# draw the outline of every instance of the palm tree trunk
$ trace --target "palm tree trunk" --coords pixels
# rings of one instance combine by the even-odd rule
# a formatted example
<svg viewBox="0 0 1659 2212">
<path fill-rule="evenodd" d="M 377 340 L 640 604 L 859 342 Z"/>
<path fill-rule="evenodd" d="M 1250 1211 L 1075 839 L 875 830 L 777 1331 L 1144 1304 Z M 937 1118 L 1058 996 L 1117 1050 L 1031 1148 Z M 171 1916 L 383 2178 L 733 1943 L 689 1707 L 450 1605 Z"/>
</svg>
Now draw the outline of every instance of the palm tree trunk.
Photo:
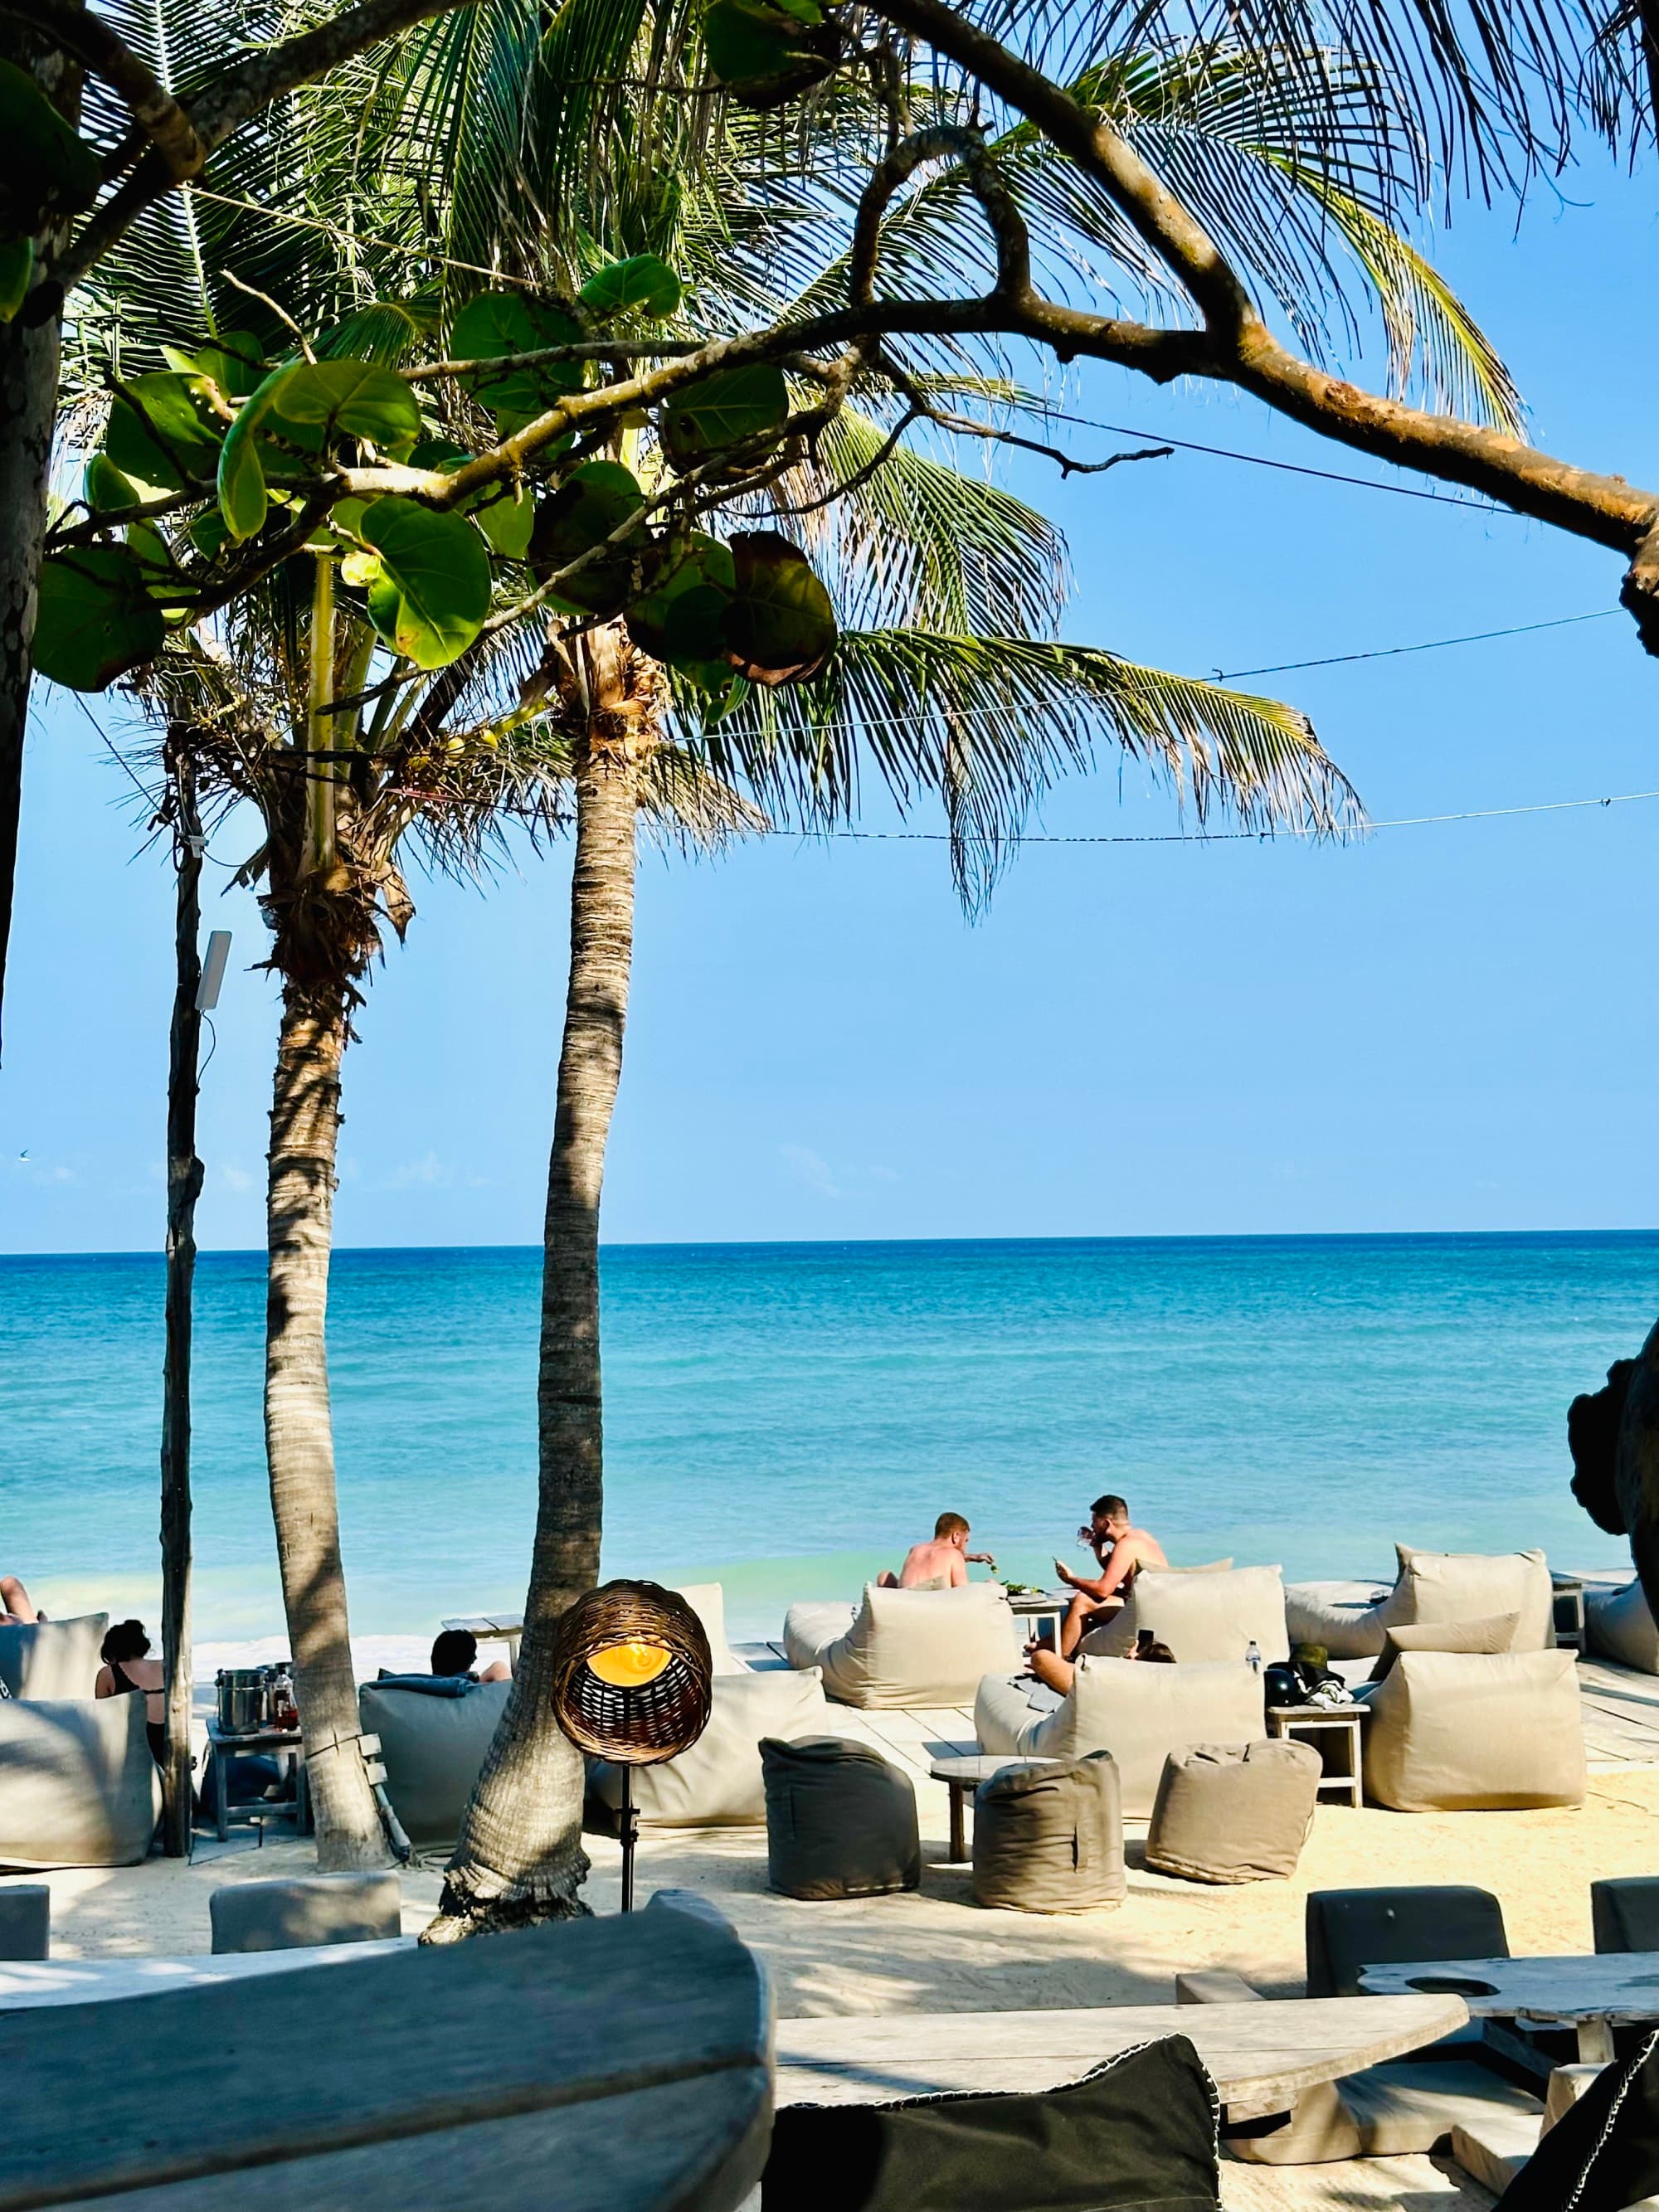
<svg viewBox="0 0 1659 2212">
<path fill-rule="evenodd" d="M 304 983 L 286 980 L 274 1089 L 268 1195 L 269 1261 L 265 1401 L 266 1447 L 273 1517 L 318 1836 L 319 1863 L 328 1870 L 385 1864 L 386 1856 L 380 1820 L 362 1756 L 339 1535 L 325 1345 L 325 1326 L 342 1060 L 348 1026 L 347 988 L 343 981 Z"/>
<path fill-rule="evenodd" d="M 422 1940 L 438 1942 L 529 1920 L 579 1917 L 589 1910 L 577 1895 L 590 1863 L 580 1843 L 583 1761 L 553 1720 L 550 1701 L 551 1638 L 560 1614 L 599 1578 L 603 1492 L 603 1437 L 599 1299 L 599 1231 L 605 1150 L 619 1081 L 631 966 L 639 769 L 632 726 L 639 702 L 627 697 L 625 647 L 615 631 L 595 631 L 584 642 L 589 725 L 576 771 L 576 836 L 571 896 L 571 953 L 546 1206 L 538 1384 L 538 1510 L 520 1656 L 507 1709 L 468 1808 L 437 1918 Z"/>
<path fill-rule="evenodd" d="M 162 1771 L 164 1840 L 167 1856 L 188 1856 L 191 1826 L 191 1379 L 195 1208 L 203 1182 L 203 1165 L 195 1151 L 201 1015 L 198 1009 L 201 848 L 193 763 L 184 749 L 176 761 L 177 818 L 176 987 L 171 1024 L 167 1136 L 167 1182 L 166 1340 L 161 1455 L 161 1632 L 165 1688 L 165 1759 Z"/>
</svg>

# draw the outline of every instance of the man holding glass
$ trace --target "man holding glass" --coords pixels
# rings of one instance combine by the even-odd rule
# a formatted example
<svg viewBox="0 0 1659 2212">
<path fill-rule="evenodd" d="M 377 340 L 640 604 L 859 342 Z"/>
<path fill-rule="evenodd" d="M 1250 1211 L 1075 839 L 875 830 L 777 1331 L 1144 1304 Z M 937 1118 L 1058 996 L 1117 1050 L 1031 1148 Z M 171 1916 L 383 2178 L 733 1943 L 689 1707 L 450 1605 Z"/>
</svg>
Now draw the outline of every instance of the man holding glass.
<svg viewBox="0 0 1659 2212">
<path fill-rule="evenodd" d="M 1061 1626 L 1060 1656 L 1070 1659 L 1096 1616 L 1107 1610 L 1115 1610 L 1142 1567 L 1164 1568 L 1169 1565 L 1158 1541 L 1147 1531 L 1132 1525 L 1126 1500 L 1109 1492 L 1096 1499 L 1091 1508 L 1091 1523 L 1079 1530 L 1079 1542 L 1093 1551 L 1101 1571 L 1094 1579 L 1078 1576 L 1057 1558 L 1054 1563 L 1060 1580 L 1075 1592 Z"/>
</svg>

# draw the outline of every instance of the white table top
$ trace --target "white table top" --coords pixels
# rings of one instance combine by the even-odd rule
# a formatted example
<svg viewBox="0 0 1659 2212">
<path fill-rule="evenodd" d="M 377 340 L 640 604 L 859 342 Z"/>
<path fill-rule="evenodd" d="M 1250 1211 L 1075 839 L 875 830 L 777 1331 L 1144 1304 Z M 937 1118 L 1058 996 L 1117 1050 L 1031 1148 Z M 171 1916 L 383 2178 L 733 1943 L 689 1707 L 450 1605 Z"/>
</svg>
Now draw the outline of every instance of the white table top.
<svg viewBox="0 0 1659 2212">
<path fill-rule="evenodd" d="M 1450 1990 L 1462 1997 L 1472 2016 L 1568 2021 L 1620 2018 L 1659 2020 L 1659 1954 L 1632 1953 L 1407 1962 L 1365 1967 L 1359 1978 L 1365 1991 L 1390 1996 L 1415 1990 Z"/>
<path fill-rule="evenodd" d="M 246 1979 L 313 1966 L 349 1965 L 416 1947 L 416 1938 L 397 1938 L 354 1943 L 221 1954 L 0 1962 L 0 2011 L 106 2001 Z"/>
</svg>

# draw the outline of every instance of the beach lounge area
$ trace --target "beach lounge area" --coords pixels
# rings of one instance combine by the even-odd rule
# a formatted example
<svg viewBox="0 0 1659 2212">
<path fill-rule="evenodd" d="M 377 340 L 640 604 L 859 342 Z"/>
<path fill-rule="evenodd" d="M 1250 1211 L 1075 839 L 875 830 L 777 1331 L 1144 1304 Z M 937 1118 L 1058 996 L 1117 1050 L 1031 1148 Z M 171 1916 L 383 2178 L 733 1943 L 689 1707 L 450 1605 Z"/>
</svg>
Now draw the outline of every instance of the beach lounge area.
<svg viewBox="0 0 1659 2212">
<path fill-rule="evenodd" d="M 708 1635 L 711 1718 L 692 1750 L 636 1772 L 638 1904 L 660 1893 L 712 1907 L 763 1967 L 775 2013 L 778 2102 L 940 2089 L 1038 2093 L 1076 2078 L 1127 2037 L 1168 2034 L 1180 2008 L 1209 2063 L 1239 2074 L 1227 2120 L 1265 2128 L 1266 2154 L 1245 2133 L 1224 2145 L 1220 2196 L 1230 2207 L 1486 2206 L 1536 2141 L 1553 2083 L 1595 2078 L 1580 2057 L 1642 2009 L 1611 1953 L 1647 1948 L 1653 1932 L 1613 1930 L 1610 1911 L 1647 1911 L 1659 1802 L 1659 1672 L 1643 1665 L 1640 1591 L 1609 1577 L 1549 1577 L 1534 1554 L 1462 1563 L 1466 1594 L 1494 1578 L 1547 1595 L 1547 1651 L 1434 1650 L 1475 1735 L 1493 1668 L 1549 1673 L 1581 1751 L 1575 1780 L 1533 1686 L 1528 1719 L 1480 1783 L 1490 1802 L 1404 1811 L 1376 1801 L 1423 1763 L 1368 1752 L 1363 1804 L 1339 1771 L 1352 1705 L 1304 1709 L 1334 1728 L 1323 1774 L 1299 1751 L 1273 1778 L 1300 1789 L 1288 1846 L 1264 1860 L 1260 1814 L 1252 1858 L 1226 1818 L 1181 1813 L 1172 1782 L 1240 1788 L 1238 1698 L 1263 1697 L 1255 1668 L 1218 1654 L 1160 1668 L 1084 1655 L 1078 1685 L 1114 1684 L 1120 1695 L 1066 1712 L 1049 1692 L 1023 1726 L 1048 1729 L 1047 1749 L 1013 1744 L 1018 1637 L 996 1583 L 951 1591 L 867 1591 L 858 1604 L 797 1606 L 777 1639 L 726 1644 L 718 1585 L 686 1592 Z M 240 1973 L 245 1941 L 295 1944 L 313 1929 L 283 1888 L 314 1874 L 314 1847 L 276 1802 L 216 1834 L 199 1827 L 191 1859 L 27 1869 L 16 1835 L 0 1899 L 39 1884 L 50 1891 L 50 1957 L 0 1960 L 0 2012 L 190 1988 L 193 1976 Z M 358 1971 L 426 1927 L 441 1893 L 445 1838 L 472 1778 L 454 1730 L 486 1742 L 505 1683 L 441 1699 L 380 1683 L 362 1693 L 414 1856 L 393 1875 L 336 1878 L 374 1887 L 327 1940 L 363 1939 Z M 1317 1929 L 1350 1893 L 1449 1893 L 1431 1960 L 1463 1917 L 1474 1955 L 1551 1961 L 1541 1985 L 1565 2025 L 1480 2024 L 1451 1984 L 1370 1996 L 1325 1955 Z M 1247 1627 L 1276 1656 L 1318 1606 L 1365 1643 L 1378 1586 L 1281 1592 L 1278 1638 L 1261 1606 L 1277 1571 L 1226 1569 L 1141 1580 L 1138 1610 L 1179 1602 L 1188 1649 Z M 1111 1770 L 1093 1892 L 1070 1893 L 1081 1845 L 1058 1876 L 1017 1801 L 995 1864 L 990 1826 L 1006 1815 L 981 1784 L 1085 1773 Z M 1286 2039 L 1316 2078 L 1285 2112 L 1266 2112 L 1232 2042 L 1255 2005 L 1282 2073 Z M 591 1763 L 588 1903 L 603 1917 L 620 1901 L 617 1772 Z M 803 1742 L 816 1759 L 789 1835 L 812 1863 L 800 1877 L 779 1832 L 788 1752 Z M 15 1727 L 79 1699 L 32 1700 L 0 1701 L 0 1778 L 17 1768 Z M 914 1806 L 915 1863 L 881 1871 L 890 1805 Z M 1399 1621 L 1402 1646 L 1474 1643 L 1464 1621 Z M 1425 1609 L 1460 1563 L 1415 1554 Z M 77 1624 L 64 1623 L 51 1686 L 70 1689 Z M 1409 2060 L 1448 2027 L 1460 2046 L 1455 2062 Z M 1158 1694 L 1157 1714 L 1123 1722 L 1134 1690 Z M 237 1937 L 269 1922 L 276 1898 L 288 1932 Z M 1332 1662 L 1361 1686 L 1374 1660 Z M 1255 1729 L 1255 1755 L 1295 1741 Z M 1515 2014 L 1540 2009 L 1537 1976 Z M 878 1768 L 887 1797 L 858 1795 Z M 203 1729 L 215 1700 L 198 1687 Z"/>
</svg>

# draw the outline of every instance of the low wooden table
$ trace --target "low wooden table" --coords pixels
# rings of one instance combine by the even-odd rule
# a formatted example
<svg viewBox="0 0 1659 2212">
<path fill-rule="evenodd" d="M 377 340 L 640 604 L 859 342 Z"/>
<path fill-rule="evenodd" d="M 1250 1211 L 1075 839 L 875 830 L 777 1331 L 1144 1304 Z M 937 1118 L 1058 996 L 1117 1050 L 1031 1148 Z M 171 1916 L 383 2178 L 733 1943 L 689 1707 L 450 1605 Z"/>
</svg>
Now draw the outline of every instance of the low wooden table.
<svg viewBox="0 0 1659 2212">
<path fill-rule="evenodd" d="M 1552 1571 L 1554 1639 L 1557 1648 L 1570 1648 L 1582 1653 L 1587 1649 L 1586 1595 L 1584 1583 L 1580 1577 Z"/>
<path fill-rule="evenodd" d="M 1267 1708 L 1267 1717 L 1271 1737 L 1309 1741 L 1320 1754 L 1323 1769 L 1318 1786 L 1318 1796 L 1358 1808 L 1363 1805 L 1363 1724 L 1370 1710 L 1364 1703 L 1335 1707 L 1319 1707 L 1303 1705 Z M 1330 1756 L 1335 1753 L 1338 1763 L 1334 1766 Z"/>
<path fill-rule="evenodd" d="M 949 1792 L 950 1838 L 948 1861 L 961 1863 L 969 1856 L 965 1835 L 965 1804 L 981 1782 L 1006 1767 L 1026 1767 L 1054 1762 L 1007 1754 L 982 1753 L 945 1756 L 933 1759 L 928 1771 L 932 1778 L 945 1783 Z"/>
<path fill-rule="evenodd" d="M 1580 2059 L 1589 2063 L 1608 2063 L 1614 2056 L 1612 2033 L 1614 2023 L 1659 2021 L 1659 1955 L 1637 1953 L 1407 1962 L 1365 1967 L 1359 1977 L 1362 1989 L 1382 1995 L 1418 1992 L 1455 1994 L 1462 1999 L 1472 2016 L 1552 2024 L 1568 2023 L 1577 2027 Z"/>
<path fill-rule="evenodd" d="M 292 1811 L 297 1833 L 305 1834 L 309 1828 L 309 1802 L 304 1750 L 301 1730 L 265 1728 L 250 1734 L 228 1735 L 222 1731 L 216 1715 L 207 1720 L 207 1747 L 209 1759 L 215 1768 L 216 1832 L 220 1841 L 227 1840 L 230 1820 L 234 1814 L 286 1813 L 289 1808 L 263 1798 L 231 1802 L 228 1790 L 230 1761 L 240 1757 L 284 1757 L 293 1761 L 295 1788 Z"/>
<path fill-rule="evenodd" d="M 1053 1623 L 1053 1646 L 1058 1652 L 1064 1620 L 1071 1601 L 1071 1593 L 1066 1589 L 1024 1594 L 1008 1597 L 1010 1608 L 1016 1619 L 1029 1624 L 1031 1635 L 1036 1636 L 1045 1620 Z"/>
<path fill-rule="evenodd" d="M 1077 2078 L 1097 2063 L 1149 2039 L 1174 2033 L 1188 2036 L 1213 2079 L 1231 2120 L 1255 2119 L 1289 2110 L 1302 2091 L 1431 2043 L 1465 2024 L 1468 2013 L 1456 1996 L 1329 1998 L 1192 2005 L 781 2020 L 775 2030 L 777 2104 L 874 2102 L 947 2091 L 1037 2092 Z"/>
<path fill-rule="evenodd" d="M 443 1619 L 441 1625 L 445 1630 L 470 1632 L 479 1642 L 503 1642 L 508 1649 L 510 1668 L 516 1672 L 524 1625 L 521 1611 L 482 1616 Z"/>
</svg>

